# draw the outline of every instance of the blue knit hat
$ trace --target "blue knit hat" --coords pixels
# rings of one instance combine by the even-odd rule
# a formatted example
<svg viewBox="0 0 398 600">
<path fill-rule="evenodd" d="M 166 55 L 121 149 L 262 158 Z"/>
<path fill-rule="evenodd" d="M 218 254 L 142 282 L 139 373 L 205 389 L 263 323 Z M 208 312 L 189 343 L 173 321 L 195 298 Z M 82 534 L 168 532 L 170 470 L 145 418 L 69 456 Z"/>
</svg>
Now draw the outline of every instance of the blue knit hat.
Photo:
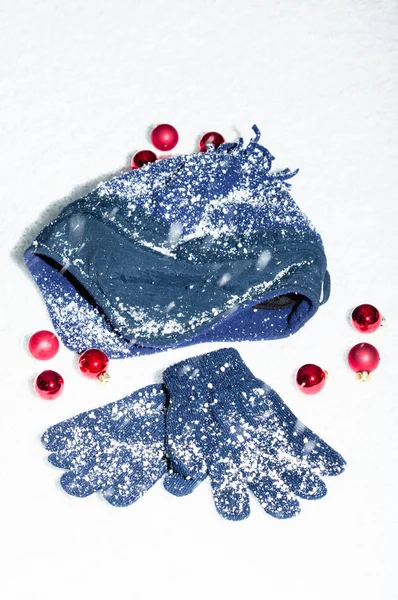
<svg viewBox="0 0 398 600">
<path fill-rule="evenodd" d="M 135 355 L 206 341 L 230 341 L 275 339 L 290 335 L 299 329 L 328 298 L 330 285 L 323 245 L 319 234 L 291 197 L 286 180 L 296 174 L 287 170 L 271 173 L 272 155 L 258 143 L 260 132 L 254 126 L 255 138 L 245 147 L 241 138 L 238 143 L 223 145 L 212 151 L 161 160 L 107 181 L 83 198 L 68 205 L 55 220 L 48 224 L 25 253 L 25 260 L 44 297 L 56 330 L 67 347 L 79 353 L 92 346 L 102 349 L 111 357 Z"/>
</svg>

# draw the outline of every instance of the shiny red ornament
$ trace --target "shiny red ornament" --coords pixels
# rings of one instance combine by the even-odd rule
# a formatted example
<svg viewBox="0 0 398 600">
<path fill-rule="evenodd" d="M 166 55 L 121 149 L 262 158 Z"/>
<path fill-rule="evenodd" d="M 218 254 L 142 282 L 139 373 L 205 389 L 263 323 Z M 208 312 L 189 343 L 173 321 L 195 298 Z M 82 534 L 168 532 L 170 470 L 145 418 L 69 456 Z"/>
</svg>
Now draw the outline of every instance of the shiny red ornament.
<svg viewBox="0 0 398 600">
<path fill-rule="evenodd" d="M 56 335 L 50 331 L 44 330 L 40 330 L 31 336 L 28 346 L 30 352 L 33 357 L 39 360 L 48 360 L 52 358 L 57 354 L 59 347 L 59 341 Z"/>
<path fill-rule="evenodd" d="M 362 333 L 371 333 L 375 331 L 379 328 L 382 323 L 382 316 L 376 307 L 372 305 L 368 304 L 363 304 L 356 307 L 353 311 L 351 317 L 351 321 L 353 325 L 356 329 Z"/>
<path fill-rule="evenodd" d="M 78 364 L 80 371 L 87 377 L 91 379 L 98 379 L 102 383 L 106 382 L 110 377 L 106 371 L 109 361 L 107 355 L 102 351 L 98 349 L 90 349 L 86 351 L 79 357 Z"/>
<path fill-rule="evenodd" d="M 165 151 L 171 150 L 177 145 L 179 138 L 178 132 L 172 125 L 168 124 L 161 124 L 154 128 L 151 134 L 151 140 L 153 144 L 158 150 Z"/>
<path fill-rule="evenodd" d="M 34 384 L 36 393 L 42 398 L 48 400 L 53 400 L 59 397 L 63 391 L 64 381 L 62 376 L 58 373 L 52 370 L 45 370 L 37 376 Z"/>
<path fill-rule="evenodd" d="M 225 139 L 220 133 L 212 131 L 204 134 L 199 143 L 200 152 L 207 152 L 207 144 L 211 144 L 216 148 L 225 143 Z"/>
<path fill-rule="evenodd" d="M 305 364 L 297 371 L 296 378 L 296 382 L 299 389 L 304 393 L 310 395 L 315 394 L 321 391 L 325 385 L 327 376 L 327 372 L 318 366 L 313 364 Z"/>
<path fill-rule="evenodd" d="M 141 167 L 148 163 L 155 162 L 157 158 L 156 154 L 150 150 L 141 150 L 136 153 L 132 158 L 131 163 L 131 168 L 136 169 Z"/>
<path fill-rule="evenodd" d="M 356 372 L 358 378 L 362 381 L 368 381 L 370 378 L 370 373 L 376 369 L 380 361 L 380 356 L 378 350 L 372 345 L 368 343 L 360 343 L 351 348 L 348 355 L 348 363 L 352 370 Z"/>
</svg>

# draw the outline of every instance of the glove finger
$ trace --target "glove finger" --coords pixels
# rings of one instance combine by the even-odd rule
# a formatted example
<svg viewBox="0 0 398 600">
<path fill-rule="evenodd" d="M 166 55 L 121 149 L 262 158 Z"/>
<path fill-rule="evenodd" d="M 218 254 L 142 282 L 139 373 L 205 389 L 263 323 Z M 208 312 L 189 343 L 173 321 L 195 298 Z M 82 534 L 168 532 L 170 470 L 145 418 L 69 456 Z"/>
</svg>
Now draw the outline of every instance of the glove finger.
<svg viewBox="0 0 398 600">
<path fill-rule="evenodd" d="M 63 450 L 53 453 L 48 456 L 48 461 L 54 466 L 58 468 L 69 469 L 74 469 L 76 470 L 84 467 L 94 462 L 96 456 L 102 454 L 104 450 L 93 444 L 91 447 L 83 448 L 78 448 Z"/>
<path fill-rule="evenodd" d="M 63 474 L 60 480 L 61 485 L 66 492 L 71 495 L 81 497 L 85 497 L 95 492 L 111 487 L 124 471 L 128 472 L 136 466 L 135 461 L 127 450 L 123 448 L 118 448 L 113 451 L 111 450 L 106 454 L 97 455 L 95 461 L 90 463 L 79 469 L 72 469 Z"/>
<path fill-rule="evenodd" d="M 286 415 L 271 410 L 264 412 L 258 409 L 257 403 L 253 410 L 246 399 L 242 406 L 242 413 L 245 419 L 255 430 L 259 428 L 265 428 L 265 432 L 269 429 L 275 432 L 275 438 L 278 438 L 284 446 L 284 451 L 294 457 L 303 458 L 309 467 L 319 470 L 319 474 L 324 475 L 337 475 L 344 471 L 345 465 L 345 461 L 341 455 L 299 421 L 295 419 L 295 425 L 293 430 L 289 425 Z M 256 410 L 257 417 L 252 414 Z M 290 415 L 290 410 L 286 410 Z"/>
<path fill-rule="evenodd" d="M 56 452 L 58 453 L 53 453 L 48 456 L 48 462 L 54 466 L 58 468 L 65 469 L 70 469 L 71 467 L 71 462 L 70 458 L 68 454 L 63 454 L 60 452 Z"/>
<path fill-rule="evenodd" d="M 207 470 L 198 433 L 203 423 L 202 415 L 198 414 L 192 402 L 191 406 L 184 402 L 175 402 L 171 401 L 166 416 L 166 454 L 169 460 L 169 472 L 164 481 L 165 488 L 173 494 L 179 496 L 191 493 L 196 485 L 206 477 Z"/>
<path fill-rule="evenodd" d="M 106 432 L 112 430 L 116 425 L 110 418 L 112 405 L 107 405 L 102 408 L 87 412 L 52 426 L 46 430 L 42 436 L 41 441 L 46 449 L 53 452 L 87 444 L 95 434 L 95 432 L 100 431 Z"/>
<path fill-rule="evenodd" d="M 320 473 L 324 475 L 337 475 L 343 472 L 346 463 L 341 455 L 303 424 L 299 421 L 274 390 L 265 384 L 259 383 L 258 387 L 252 387 L 251 391 L 241 392 L 238 399 L 232 395 L 227 404 L 223 398 L 219 399 L 224 406 L 225 418 L 236 422 L 236 415 L 240 414 L 249 425 L 256 429 L 260 424 L 277 429 L 281 437 L 285 439 L 290 449 L 292 455 L 306 456 L 309 466 L 320 469 Z"/>
<path fill-rule="evenodd" d="M 286 470 L 281 476 L 283 480 L 292 492 L 297 496 L 303 499 L 312 500 L 319 499 L 325 496 L 327 492 L 327 488 L 324 482 L 314 473 L 307 469 L 303 469 L 299 468 L 294 470 Z"/>
<path fill-rule="evenodd" d="M 251 432 L 255 437 L 255 444 L 260 454 L 253 450 L 248 477 L 252 476 L 253 467 L 264 473 L 274 472 L 286 485 L 284 497 L 281 507 L 278 503 L 281 492 L 271 497 L 270 495 L 275 486 L 272 479 L 268 478 L 268 483 L 261 488 L 267 490 L 267 501 L 271 506 L 271 514 L 278 516 L 287 512 L 287 516 L 291 516 L 299 511 L 298 501 L 291 498 L 292 502 L 287 502 L 286 493 L 291 492 L 302 498 L 322 498 L 326 493 L 326 487 L 322 480 L 308 469 L 304 469 L 297 464 L 299 459 L 291 447 L 291 455 L 289 451 L 290 445 L 283 449 L 283 458 L 277 461 L 279 444 L 274 448 L 271 440 L 278 439 L 277 435 L 270 440 L 267 430 L 262 436 L 260 427 L 260 434 L 257 439 L 257 432 L 248 411 L 243 407 L 242 412 L 245 418 L 245 422 L 252 426 Z M 230 416 L 236 410 L 231 406 L 227 408 L 222 400 L 212 406 L 212 411 L 221 427 L 225 428 L 225 424 L 228 420 L 227 411 Z M 248 428 L 241 428 L 240 434 L 243 442 L 238 443 L 237 432 L 239 425 L 239 415 L 235 412 L 233 429 L 234 441 L 232 445 L 246 454 L 244 447 L 248 448 L 248 440 L 244 441 L 244 437 L 249 432 Z"/>
<path fill-rule="evenodd" d="M 250 502 L 246 484 L 241 471 L 239 471 L 233 463 L 228 467 L 225 464 L 221 465 L 210 465 L 209 471 L 209 475 L 215 507 L 221 516 L 229 520 L 241 520 L 247 518 L 250 513 Z"/>
<path fill-rule="evenodd" d="M 145 458 L 148 454 L 148 448 L 152 448 L 157 456 L 164 456 L 164 423 L 160 418 L 149 426 L 146 415 L 128 423 L 125 418 L 122 426 L 118 425 L 108 431 L 104 430 L 89 430 L 75 436 L 73 443 L 69 443 L 63 448 L 52 454 L 48 458 L 49 462 L 57 467 L 68 469 L 77 469 L 94 462 L 99 455 L 109 452 L 110 447 L 115 449 L 115 444 L 121 443 L 127 445 L 132 453 L 136 447 L 139 451 L 146 447 Z"/>
<path fill-rule="evenodd" d="M 56 452 L 49 455 L 48 460 L 52 465 L 59 468 L 72 469 L 79 469 L 95 461 L 96 457 L 106 452 L 109 447 L 111 447 L 112 441 L 110 437 L 101 433 L 94 436 L 92 431 L 90 435 L 79 436 L 79 440 L 76 439 L 74 443 L 68 443 L 65 447 L 60 449 Z"/>
<path fill-rule="evenodd" d="M 71 420 L 62 422 L 52 426 L 47 429 L 42 435 L 41 440 L 45 448 L 50 451 L 57 451 L 64 448 L 67 445 L 68 441 L 73 440 L 73 435 L 72 433 L 75 427 L 75 423 L 71 422 L 75 420 Z"/>
<path fill-rule="evenodd" d="M 206 460 L 215 506 L 220 515 L 229 520 L 241 520 L 248 517 L 250 513 L 250 502 L 245 479 L 241 468 L 239 468 L 240 442 L 229 440 L 229 428 L 222 419 L 223 411 L 216 402 L 210 409 L 204 413 L 204 425 L 205 437 L 204 446 L 206 454 Z"/>
<path fill-rule="evenodd" d="M 86 469 L 76 471 L 72 470 L 65 472 L 60 479 L 60 483 L 65 492 L 66 492 L 70 495 L 78 497 L 86 497 L 97 491 L 101 490 L 105 483 L 101 475 L 99 473 L 95 478 L 91 467 L 84 468 Z"/>
<path fill-rule="evenodd" d="M 268 478 L 256 478 L 258 479 L 248 484 L 250 489 L 259 501 L 265 512 L 276 518 L 284 519 L 292 517 L 300 513 L 300 503 L 294 498 L 294 495 L 284 483 L 280 480 L 271 480 Z"/>
<path fill-rule="evenodd" d="M 137 467 L 121 475 L 113 485 L 103 491 L 103 496 L 111 505 L 120 507 L 130 505 L 135 502 L 141 497 L 162 477 L 166 470 L 166 463 L 164 460 L 150 466 L 153 468 L 144 470 Z"/>
<path fill-rule="evenodd" d="M 179 497 L 187 495 L 193 492 L 196 487 L 206 478 L 207 474 L 206 472 L 201 474 L 200 476 L 194 477 L 189 476 L 185 477 L 175 472 L 170 472 L 165 475 L 164 481 L 164 486 L 167 491 L 173 495 Z"/>
<path fill-rule="evenodd" d="M 314 439 L 311 439 L 305 444 L 304 449 L 303 456 L 308 463 L 312 468 L 319 469 L 321 475 L 327 475 L 334 476 L 342 473 L 345 469 L 346 462 L 342 456 L 325 442 L 316 436 L 314 436 Z"/>
<path fill-rule="evenodd" d="M 290 457 L 295 461 L 299 461 L 303 466 L 312 470 L 320 476 L 331 475 L 337 475 L 343 472 L 346 464 L 342 456 L 330 447 L 309 430 L 302 442 L 298 442 L 287 432 L 281 429 L 278 429 L 279 434 L 278 439 L 285 438 L 285 443 L 281 444 L 285 455 Z"/>
<path fill-rule="evenodd" d="M 122 415 L 122 418 L 110 420 L 111 407 L 115 411 L 116 403 L 109 405 L 102 410 L 102 416 L 106 415 L 106 422 L 102 417 L 101 420 L 90 417 L 94 412 L 84 414 L 50 428 L 44 435 L 47 449 L 55 450 L 48 458 L 49 462 L 54 466 L 67 469 L 75 469 L 80 468 L 93 461 L 95 456 L 107 451 L 114 441 L 120 439 L 132 447 L 144 443 L 152 443 L 154 439 L 163 440 L 164 432 L 164 422 L 160 417 L 152 423 L 152 428 L 148 427 L 147 415 L 131 420 L 128 415 Z"/>
<path fill-rule="evenodd" d="M 88 411 L 49 427 L 42 436 L 42 442 L 46 449 L 53 452 L 75 445 L 81 445 L 87 438 L 91 438 L 96 432 L 100 431 L 104 433 L 123 429 L 131 420 L 144 414 L 153 416 L 159 414 L 160 421 L 161 409 L 164 405 L 165 399 L 161 385 L 147 387 L 137 391 L 128 396 L 99 408 Z"/>
<path fill-rule="evenodd" d="M 265 512 L 277 518 L 288 518 L 294 516 L 300 512 L 300 505 L 289 488 L 278 475 L 283 471 L 283 463 L 276 462 L 272 458 L 276 453 L 269 441 L 269 435 L 260 436 L 258 440 L 255 434 L 257 430 L 248 410 L 247 412 L 232 395 L 233 399 L 228 405 L 221 396 L 218 402 L 211 404 L 212 412 L 225 437 L 232 437 L 229 450 L 234 453 L 237 465 L 243 459 L 243 467 L 246 472 L 248 486 L 260 502 Z M 269 476 L 270 472 L 275 473 L 274 478 Z M 244 425 L 248 423 L 249 429 Z M 264 419 L 269 419 L 267 414 Z M 246 405 L 248 399 L 245 397 Z"/>
<path fill-rule="evenodd" d="M 279 423 L 288 444 L 292 446 L 292 453 L 301 457 L 306 456 L 311 467 L 320 468 L 323 475 L 338 475 L 343 471 L 346 463 L 342 456 L 324 441 L 316 434 L 302 423 L 283 402 L 276 392 L 270 390 L 270 404 L 276 411 Z"/>
<path fill-rule="evenodd" d="M 321 498 L 328 492 L 325 484 L 319 476 L 319 473 L 309 465 L 306 459 L 301 459 L 297 456 L 293 452 L 289 453 L 289 448 L 281 451 L 273 449 L 270 454 L 270 444 L 261 439 L 258 445 L 260 455 L 258 458 L 259 464 L 264 472 L 271 472 L 284 481 L 291 491 L 300 498 L 309 499 L 314 499 Z"/>
</svg>

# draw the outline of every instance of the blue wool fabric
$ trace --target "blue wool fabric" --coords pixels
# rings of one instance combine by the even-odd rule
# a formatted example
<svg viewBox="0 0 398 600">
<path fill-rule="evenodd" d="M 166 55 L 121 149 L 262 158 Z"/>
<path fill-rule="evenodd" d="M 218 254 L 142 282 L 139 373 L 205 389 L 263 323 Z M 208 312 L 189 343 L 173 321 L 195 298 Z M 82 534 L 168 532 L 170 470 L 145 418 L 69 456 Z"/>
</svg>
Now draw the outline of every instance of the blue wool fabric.
<svg viewBox="0 0 398 600">
<path fill-rule="evenodd" d="M 295 333 L 328 298 L 330 285 L 322 239 L 291 197 L 287 180 L 295 174 L 287 170 L 271 173 L 272 155 L 259 142 L 259 130 L 254 126 L 256 137 L 245 147 L 242 140 L 234 144 L 225 144 L 210 152 L 175 157 L 153 163 L 105 182 L 85 197 L 70 204 L 40 234 L 25 254 L 26 263 L 44 297 L 56 330 L 67 347 L 79 353 L 92 346 L 102 349 L 111 357 L 132 356 L 200 342 L 275 339 Z"/>
<path fill-rule="evenodd" d="M 224 349 L 190 359 L 171 367 L 164 372 L 164 382 L 170 394 L 170 403 L 166 417 L 166 453 L 170 461 L 171 468 L 165 479 L 165 489 L 178 496 L 189 494 L 208 474 L 216 508 L 223 517 L 233 520 L 246 518 L 250 511 L 249 490 L 255 495 L 267 513 L 278 518 L 289 518 L 301 511 L 297 498 L 316 499 L 325 495 L 326 487 L 321 477 L 327 475 L 336 475 L 344 471 L 345 461 L 338 453 L 298 420 L 274 390 L 253 375 L 235 349 Z"/>
<path fill-rule="evenodd" d="M 209 476 L 216 508 L 223 517 L 233 520 L 240 520 L 250 515 L 249 490 L 256 496 L 267 513 L 278 518 L 292 517 L 301 510 L 297 498 L 316 499 L 325 495 L 327 489 L 321 477 L 343 472 L 345 462 L 342 457 L 296 418 L 274 391 L 251 373 L 235 350 L 227 349 L 188 359 L 169 368 L 164 373 L 164 385 L 148 386 L 121 400 L 81 414 L 51 427 L 43 434 L 42 441 L 50 452 L 49 463 L 65 470 L 60 481 L 65 491 L 73 496 L 85 497 L 95 492 L 102 492 L 107 501 L 116 506 L 127 506 L 136 501 L 165 474 L 165 488 L 174 495 L 181 496 L 192 492 L 201 480 Z"/>
<path fill-rule="evenodd" d="M 163 476 L 166 470 L 164 439 L 165 431 L 165 395 L 161 384 L 144 388 L 123 399 L 100 408 L 88 411 L 51 427 L 43 434 L 42 441 L 46 449 L 50 451 L 49 462 L 55 466 L 66 470 L 60 480 L 63 489 L 71 496 L 85 497 L 99 490 L 108 502 L 116 506 L 128 506 L 139 498 Z"/>
</svg>

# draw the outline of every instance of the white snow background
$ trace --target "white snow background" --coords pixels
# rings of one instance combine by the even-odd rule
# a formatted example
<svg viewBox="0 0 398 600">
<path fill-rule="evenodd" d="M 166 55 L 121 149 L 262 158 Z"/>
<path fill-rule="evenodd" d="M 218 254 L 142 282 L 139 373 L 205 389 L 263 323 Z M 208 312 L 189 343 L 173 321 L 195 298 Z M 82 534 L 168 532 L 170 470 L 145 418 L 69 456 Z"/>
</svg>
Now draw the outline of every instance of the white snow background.
<svg viewBox="0 0 398 600">
<path fill-rule="evenodd" d="M 0 424 L 0 599 L 5 600 L 156 600 L 240 600 L 244 598 L 315 600 L 396 600 L 398 596 L 398 365 L 397 360 L 398 72 L 398 5 L 396 0 L 202 0 L 198 2 L 122 0 L 2 0 L 0 7 L 0 62 L 1 340 L 2 362 Z M 296 336 L 281 341 L 235 344 L 251 370 L 277 390 L 297 415 L 343 455 L 348 463 L 345 474 L 327 481 L 329 495 L 317 502 L 302 501 L 302 514 L 284 522 L 268 517 L 253 498 L 251 516 L 240 524 L 224 521 L 213 507 L 208 481 L 190 496 L 180 500 L 167 494 L 160 482 L 131 508 L 113 508 L 98 494 L 83 500 L 70 497 L 58 486 L 60 471 L 49 465 L 39 436 L 50 425 L 82 411 L 102 405 L 161 378 L 161 370 L 180 359 L 223 346 L 210 344 L 111 363 L 112 381 L 104 387 L 83 378 L 76 368 L 76 357 L 64 347 L 50 363 L 36 362 L 26 351 L 27 338 L 37 330 L 52 327 L 43 302 L 21 259 L 23 250 L 43 226 L 65 204 L 89 191 L 98 182 L 127 168 L 132 152 L 149 146 L 148 131 L 159 122 L 172 122 L 181 135 L 173 154 L 196 151 L 199 136 L 210 129 L 222 132 L 229 141 L 250 137 L 253 122 L 262 130 L 262 141 L 277 158 L 275 167 L 301 168 L 291 192 L 323 235 L 332 279 L 332 298 Z M 375 344 L 381 353 L 381 363 L 369 384 L 358 383 L 345 362 L 348 349 L 362 340 Z M 375 304 L 388 319 L 388 327 L 364 338 L 349 325 L 348 312 L 362 301 Z M 329 371 L 330 378 L 322 394 L 308 398 L 294 388 L 294 371 L 305 362 L 316 362 Z M 34 396 L 31 381 L 44 367 L 59 370 L 66 380 L 63 396 L 51 404 Z"/>
</svg>

